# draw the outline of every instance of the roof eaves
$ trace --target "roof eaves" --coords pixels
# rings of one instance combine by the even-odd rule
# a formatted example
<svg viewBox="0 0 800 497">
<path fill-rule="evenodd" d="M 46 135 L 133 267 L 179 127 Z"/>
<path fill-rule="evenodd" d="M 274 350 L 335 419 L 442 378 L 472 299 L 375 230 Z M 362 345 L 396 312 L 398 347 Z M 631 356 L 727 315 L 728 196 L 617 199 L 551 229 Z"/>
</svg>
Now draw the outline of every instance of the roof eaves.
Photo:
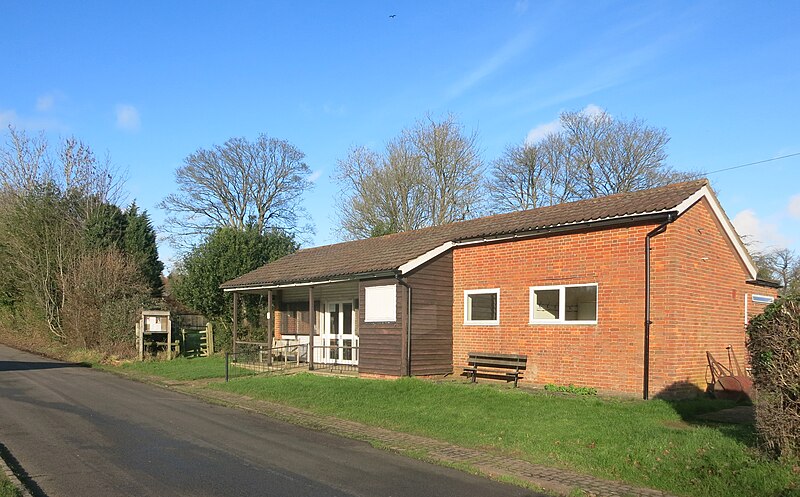
<svg viewBox="0 0 800 497">
<path fill-rule="evenodd" d="M 224 284 L 219 286 L 224 292 L 265 290 L 272 289 L 295 287 L 320 285 L 367 279 L 389 276 L 395 275 L 396 269 L 381 270 L 348 274 L 319 275 L 312 278 L 305 278 L 294 280 L 287 280 L 256 282 L 249 282 L 245 284 L 237 285 L 230 285 Z"/>
<path fill-rule="evenodd" d="M 778 289 L 783 288 L 783 285 L 779 282 L 767 279 L 759 278 L 754 278 L 756 279 L 747 280 L 746 283 L 757 286 L 767 287 L 769 288 Z"/>
<path fill-rule="evenodd" d="M 676 208 L 645 212 L 628 214 L 583 220 L 570 222 L 528 227 L 515 230 L 509 230 L 493 232 L 489 232 L 479 235 L 455 239 L 453 243 L 458 243 L 478 241 L 484 240 L 488 241 L 495 237 L 513 236 L 520 237 L 534 236 L 543 234 L 558 233 L 591 227 L 596 227 L 623 224 L 628 224 L 646 220 L 663 217 L 671 213 L 676 213 Z"/>
<path fill-rule="evenodd" d="M 671 214 L 675 214 L 675 209 L 662 210 L 635 214 L 629 214 L 569 223 L 547 225 L 540 227 L 515 230 L 510 230 L 454 239 L 434 248 L 423 254 L 401 265 L 397 269 L 402 274 L 406 274 L 414 270 L 445 252 L 456 246 L 467 245 L 509 239 L 525 238 L 550 234 L 558 234 L 592 227 L 628 224 L 647 220 L 664 218 Z"/>
</svg>

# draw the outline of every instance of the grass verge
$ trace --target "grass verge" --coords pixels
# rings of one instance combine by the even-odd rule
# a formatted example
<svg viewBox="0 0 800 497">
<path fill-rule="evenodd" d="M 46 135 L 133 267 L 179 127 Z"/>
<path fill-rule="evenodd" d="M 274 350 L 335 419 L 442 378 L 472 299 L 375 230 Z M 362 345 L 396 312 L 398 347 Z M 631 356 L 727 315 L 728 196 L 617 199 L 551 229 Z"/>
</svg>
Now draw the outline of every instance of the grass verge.
<svg viewBox="0 0 800 497">
<path fill-rule="evenodd" d="M 110 367 L 106 365 L 95 365 L 101 368 L 118 370 L 123 372 L 149 376 L 157 376 L 172 380 L 187 381 L 216 378 L 224 378 L 225 364 L 225 355 L 216 355 L 208 357 L 185 358 L 181 357 L 168 361 L 163 360 L 137 361 L 123 363 L 118 366 Z"/>
<path fill-rule="evenodd" d="M 0 471 L 0 497 L 21 497 L 22 495 L 21 491 L 6 477 L 7 476 Z"/>
<path fill-rule="evenodd" d="M 693 416 L 727 407 L 730 403 L 702 400 L 673 403 L 659 400 L 647 401 L 555 395 L 503 388 L 492 385 L 468 385 L 455 382 L 436 383 L 411 379 L 391 381 L 325 377 L 303 374 L 291 376 L 243 378 L 229 383 L 209 386 L 256 398 L 279 402 L 310 410 L 317 413 L 444 440 L 463 446 L 493 449 L 539 464 L 573 469 L 604 478 L 667 491 L 674 494 L 704 497 L 800 495 L 799 476 L 790 465 L 764 459 L 754 448 L 755 436 L 752 426 L 703 424 L 695 421 Z"/>
</svg>

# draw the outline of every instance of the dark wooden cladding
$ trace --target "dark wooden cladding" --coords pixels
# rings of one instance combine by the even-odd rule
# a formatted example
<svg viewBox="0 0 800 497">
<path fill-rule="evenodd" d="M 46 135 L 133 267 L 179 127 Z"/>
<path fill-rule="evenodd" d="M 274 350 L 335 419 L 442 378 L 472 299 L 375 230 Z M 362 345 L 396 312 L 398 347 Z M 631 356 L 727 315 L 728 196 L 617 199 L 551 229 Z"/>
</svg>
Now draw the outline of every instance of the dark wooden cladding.
<svg viewBox="0 0 800 497">
<path fill-rule="evenodd" d="M 358 310 L 359 322 L 359 363 L 358 368 L 360 373 L 396 376 L 404 375 L 405 351 L 405 315 L 406 289 L 393 278 L 385 278 L 366 281 L 362 281 L 359 286 L 359 298 L 361 303 L 365 302 L 365 288 L 369 286 L 397 285 L 396 314 L 397 320 L 393 322 L 369 323 L 365 322 L 365 305 L 360 305 Z"/>
<path fill-rule="evenodd" d="M 412 318 L 411 363 L 413 375 L 430 375 L 453 373 L 452 357 L 453 337 L 452 309 L 453 303 L 453 257 L 450 251 L 429 262 L 416 270 L 408 276 L 407 280 L 412 289 Z"/>
<path fill-rule="evenodd" d="M 411 350 L 411 375 L 436 375 L 453 373 L 452 352 L 453 255 L 449 252 L 425 264 L 410 274 L 405 280 L 412 289 Z M 359 360 L 358 368 L 360 373 L 393 376 L 402 376 L 406 374 L 407 342 L 407 288 L 393 277 L 359 281 L 358 286 L 358 310 Z M 282 291 L 277 304 L 281 335 L 308 334 L 308 296 L 294 291 Z M 365 287 L 394 285 L 396 289 L 396 322 L 365 323 Z M 348 290 L 343 284 L 333 288 L 320 287 L 320 291 L 315 293 L 315 298 L 322 294 L 336 298 Z M 323 302 L 315 301 L 314 309 L 322 309 Z"/>
</svg>

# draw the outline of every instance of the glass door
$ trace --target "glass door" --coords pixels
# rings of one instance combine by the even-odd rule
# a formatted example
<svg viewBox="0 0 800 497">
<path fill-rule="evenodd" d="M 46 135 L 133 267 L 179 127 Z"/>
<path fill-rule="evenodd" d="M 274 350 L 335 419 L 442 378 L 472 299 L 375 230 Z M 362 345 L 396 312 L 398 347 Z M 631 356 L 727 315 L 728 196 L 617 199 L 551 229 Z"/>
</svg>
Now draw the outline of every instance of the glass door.
<svg viewBox="0 0 800 497">
<path fill-rule="evenodd" d="M 353 301 L 345 302 L 327 303 L 323 331 L 321 335 L 323 348 L 320 361 L 326 363 L 351 364 L 356 365 L 358 361 L 358 338 L 355 324 L 356 319 Z"/>
</svg>

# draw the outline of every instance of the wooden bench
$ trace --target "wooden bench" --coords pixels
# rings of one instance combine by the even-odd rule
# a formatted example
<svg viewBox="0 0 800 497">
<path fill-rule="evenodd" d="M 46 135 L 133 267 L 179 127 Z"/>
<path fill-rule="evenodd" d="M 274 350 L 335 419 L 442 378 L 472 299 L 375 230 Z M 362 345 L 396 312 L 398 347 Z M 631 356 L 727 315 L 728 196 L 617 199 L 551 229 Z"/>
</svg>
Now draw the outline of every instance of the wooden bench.
<svg viewBox="0 0 800 497">
<path fill-rule="evenodd" d="M 472 382 L 476 382 L 478 377 L 484 378 L 503 379 L 508 382 L 514 381 L 515 388 L 526 367 L 527 359 L 526 355 L 471 352 L 469 352 L 468 361 L 468 367 L 465 366 L 463 374 L 470 377 Z"/>
</svg>

